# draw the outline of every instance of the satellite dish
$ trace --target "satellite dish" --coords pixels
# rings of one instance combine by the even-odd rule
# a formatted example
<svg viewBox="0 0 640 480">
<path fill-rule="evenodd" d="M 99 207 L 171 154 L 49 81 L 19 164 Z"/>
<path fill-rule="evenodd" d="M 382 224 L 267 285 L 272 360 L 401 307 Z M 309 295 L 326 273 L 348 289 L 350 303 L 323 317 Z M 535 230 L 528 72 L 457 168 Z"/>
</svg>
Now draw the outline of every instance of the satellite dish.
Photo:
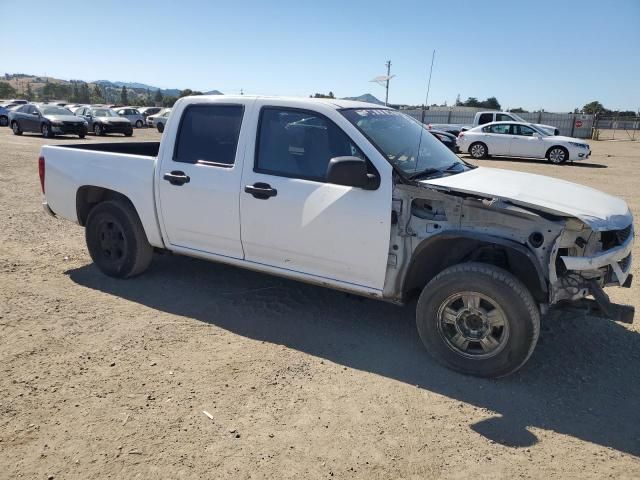
<svg viewBox="0 0 640 480">
<path fill-rule="evenodd" d="M 381 76 L 377 76 L 371 80 L 370 81 L 370 82 L 374 82 L 379 84 L 383 86 L 385 85 L 387 81 L 395 77 L 395 75 L 379 75 Z"/>
</svg>

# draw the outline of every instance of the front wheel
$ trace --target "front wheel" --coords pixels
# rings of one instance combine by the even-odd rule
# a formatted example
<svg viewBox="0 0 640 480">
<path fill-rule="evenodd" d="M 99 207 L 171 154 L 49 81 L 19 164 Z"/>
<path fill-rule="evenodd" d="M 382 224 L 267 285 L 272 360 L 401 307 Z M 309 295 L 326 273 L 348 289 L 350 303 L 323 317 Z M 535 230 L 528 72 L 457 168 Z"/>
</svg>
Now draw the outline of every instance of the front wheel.
<svg viewBox="0 0 640 480">
<path fill-rule="evenodd" d="M 12 130 L 14 135 L 22 135 L 23 132 L 22 131 L 17 121 L 14 121 L 12 124 Z"/>
<path fill-rule="evenodd" d="M 142 128 L 143 124 L 141 120 L 137 120 L 135 124 L 136 128 Z"/>
<path fill-rule="evenodd" d="M 91 258 L 99 269 L 108 276 L 119 278 L 129 278 L 140 274 L 146 270 L 152 261 L 153 248 L 149 243 L 137 213 L 131 204 L 125 201 L 117 200 L 111 200 L 100 203 L 90 211 L 86 224 L 85 233 L 86 242 Z"/>
<path fill-rule="evenodd" d="M 561 164 L 566 162 L 569 158 L 569 154 L 567 150 L 563 147 L 551 147 L 547 153 L 547 159 L 552 163 L 557 164 Z"/>
<path fill-rule="evenodd" d="M 158 123 L 157 126 L 157 130 L 161 133 L 163 133 L 164 129 L 164 124 L 162 123 Z"/>
<path fill-rule="evenodd" d="M 54 134 L 50 125 L 49 125 L 45 123 L 41 125 L 41 132 L 43 137 L 48 138 L 53 138 Z"/>
<path fill-rule="evenodd" d="M 461 373 L 484 377 L 502 377 L 514 372 L 524 365 L 534 350 L 540 332 L 540 316 L 538 308 L 531 294 L 521 282 L 509 272 L 493 265 L 478 263 L 464 263 L 447 268 L 427 284 L 419 298 L 416 319 L 418 331 L 423 344 L 436 360 L 448 367 Z"/>
<path fill-rule="evenodd" d="M 104 135 L 104 131 L 101 125 L 96 123 L 93 128 L 94 134 L 97 136 L 102 136 Z"/>
</svg>

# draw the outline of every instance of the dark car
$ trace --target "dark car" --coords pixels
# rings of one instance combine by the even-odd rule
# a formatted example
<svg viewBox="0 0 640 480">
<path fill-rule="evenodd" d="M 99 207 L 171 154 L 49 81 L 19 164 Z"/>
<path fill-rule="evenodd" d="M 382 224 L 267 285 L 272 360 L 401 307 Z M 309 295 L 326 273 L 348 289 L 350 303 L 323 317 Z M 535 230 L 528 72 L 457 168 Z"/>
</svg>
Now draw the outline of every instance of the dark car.
<svg viewBox="0 0 640 480">
<path fill-rule="evenodd" d="M 10 112 L 9 118 L 12 130 L 15 135 L 20 135 L 24 132 L 35 132 L 40 133 L 44 136 L 50 138 L 59 135 L 72 134 L 84 138 L 87 132 L 87 122 L 74 116 L 70 111 L 62 107 L 51 105 L 43 105 L 25 104 Z"/>
<path fill-rule="evenodd" d="M 115 111 L 105 107 L 98 107 L 87 106 L 78 108 L 75 112 L 75 115 L 85 119 L 88 124 L 89 130 L 94 132 L 95 136 L 102 136 L 111 133 L 120 133 L 126 136 L 132 136 L 133 132 L 133 126 L 129 120 L 120 116 Z"/>
<path fill-rule="evenodd" d="M 439 130 L 430 129 L 429 132 L 437 138 L 453 152 L 458 154 L 459 150 L 457 144 L 457 137 L 451 133 Z"/>
<path fill-rule="evenodd" d="M 16 105 L 17 104 L 6 103 L 4 104 L 0 104 L 0 127 L 5 127 L 9 125 L 9 108 Z"/>
</svg>

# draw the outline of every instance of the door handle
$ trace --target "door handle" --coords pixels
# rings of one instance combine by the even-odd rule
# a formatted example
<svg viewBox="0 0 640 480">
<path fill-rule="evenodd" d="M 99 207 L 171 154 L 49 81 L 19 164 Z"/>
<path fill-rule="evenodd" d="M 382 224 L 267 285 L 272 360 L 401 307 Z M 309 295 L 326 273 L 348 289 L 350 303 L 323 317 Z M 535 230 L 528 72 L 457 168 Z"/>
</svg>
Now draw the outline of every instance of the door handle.
<svg viewBox="0 0 640 480">
<path fill-rule="evenodd" d="M 268 183 L 258 182 L 253 185 L 246 185 L 244 191 L 254 196 L 254 198 L 264 200 L 277 195 L 277 190 L 271 187 Z"/>
<path fill-rule="evenodd" d="M 185 174 L 184 172 L 180 171 L 172 171 L 169 173 L 165 173 L 162 178 L 167 181 L 173 185 L 180 186 L 186 183 L 190 183 L 190 177 Z"/>
</svg>

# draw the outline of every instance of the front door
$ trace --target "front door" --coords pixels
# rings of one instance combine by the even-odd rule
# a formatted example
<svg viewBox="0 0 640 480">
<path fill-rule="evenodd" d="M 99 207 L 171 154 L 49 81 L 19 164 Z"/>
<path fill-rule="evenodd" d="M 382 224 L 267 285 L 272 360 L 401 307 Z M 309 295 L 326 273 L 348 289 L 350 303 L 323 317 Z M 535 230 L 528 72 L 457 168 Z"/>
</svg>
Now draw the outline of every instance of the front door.
<svg viewBox="0 0 640 480">
<path fill-rule="evenodd" d="M 525 125 L 513 124 L 512 128 L 511 155 L 521 157 L 526 157 L 543 158 L 545 153 L 545 144 L 541 137 L 533 134 L 537 133 L 531 128 Z"/>
<path fill-rule="evenodd" d="M 391 185 L 382 184 L 375 191 L 327 183 L 325 179 L 329 159 L 341 156 L 364 156 L 362 152 L 340 127 L 326 116 L 314 111 L 274 106 L 263 101 L 260 113 L 254 159 L 247 155 L 243 173 L 240 203 L 242 223 L 242 241 L 246 260 L 316 277 L 318 281 L 326 280 L 339 282 L 357 290 L 374 289 L 379 290 L 383 288 L 389 248 L 391 209 Z M 377 174 L 377 170 L 370 164 L 370 173 Z"/>
<path fill-rule="evenodd" d="M 243 258 L 240 234 L 239 196 L 243 150 L 238 148 L 245 106 L 239 104 L 203 103 L 189 105 L 176 116 L 181 119 L 173 149 L 170 142 L 161 153 L 161 166 L 159 172 L 159 207 L 166 237 L 172 246 L 194 253 L 212 254 L 239 259 Z"/>
</svg>

